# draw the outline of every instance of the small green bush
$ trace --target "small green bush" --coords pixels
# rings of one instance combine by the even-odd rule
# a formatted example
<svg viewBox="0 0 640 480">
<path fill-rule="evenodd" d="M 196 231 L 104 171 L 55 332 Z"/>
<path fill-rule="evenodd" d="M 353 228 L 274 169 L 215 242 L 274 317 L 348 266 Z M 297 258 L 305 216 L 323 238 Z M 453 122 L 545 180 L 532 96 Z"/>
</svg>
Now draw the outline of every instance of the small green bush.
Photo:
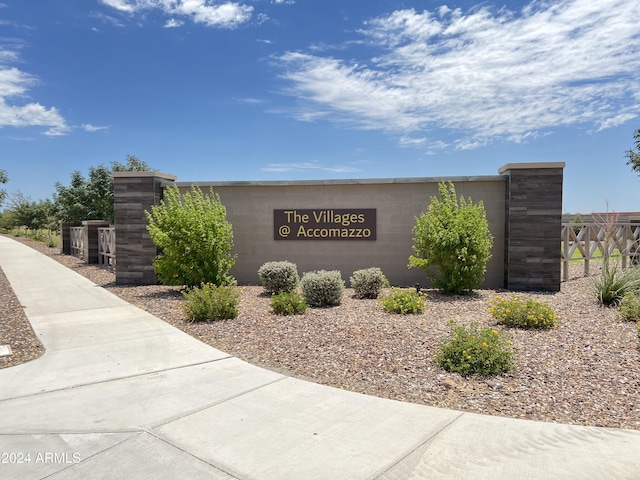
<svg viewBox="0 0 640 480">
<path fill-rule="evenodd" d="M 464 374 L 492 375 L 510 371 L 514 366 L 512 359 L 513 351 L 509 337 L 504 333 L 488 327 L 481 328 L 477 323 L 473 323 L 467 327 L 451 322 L 452 330 L 451 337 L 442 341 L 439 347 L 439 351 L 435 360 L 438 365 L 448 371 Z"/>
<path fill-rule="evenodd" d="M 286 261 L 274 261 L 265 263 L 259 268 L 258 273 L 265 292 L 269 294 L 278 294 L 284 292 L 292 292 L 298 285 L 300 280 L 298 274 L 296 264 Z"/>
<path fill-rule="evenodd" d="M 302 293 L 307 304 L 313 307 L 321 307 L 341 304 L 342 295 L 344 290 L 344 282 L 339 271 L 330 271 L 320 270 L 305 273 L 301 281 Z"/>
<path fill-rule="evenodd" d="M 519 295 L 514 295 L 507 299 L 497 296 L 492 303 L 489 311 L 495 319 L 499 320 L 501 324 L 511 327 L 532 328 L 548 329 L 557 325 L 557 317 L 556 313 L 548 304 L 536 301 L 532 299 L 522 300 Z"/>
<path fill-rule="evenodd" d="M 303 296 L 296 292 L 282 292 L 274 295 L 271 299 L 270 306 L 274 312 L 279 315 L 291 315 L 304 313 L 308 307 L 308 305 L 305 301 Z"/>
<path fill-rule="evenodd" d="M 473 204 L 470 198 L 466 200 L 462 196 L 458 199 L 452 182 L 441 182 L 439 186 L 440 200 L 432 196 L 428 211 L 415 218 L 416 223 L 413 229 L 414 254 L 409 257 L 410 266 L 424 269 L 427 277 L 435 287 L 449 294 L 462 294 L 469 293 L 483 282 L 487 263 L 491 256 L 493 237 L 489 229 L 483 202 Z"/>
<path fill-rule="evenodd" d="M 183 292 L 182 293 L 186 300 L 184 307 L 185 312 L 191 321 L 232 319 L 238 317 L 239 294 L 236 286 L 219 286 L 209 283 L 204 283 L 199 287 L 195 287 Z"/>
<path fill-rule="evenodd" d="M 625 320 L 640 321 L 640 292 L 627 292 L 623 297 L 620 303 L 617 307 L 620 317 Z"/>
<path fill-rule="evenodd" d="M 412 289 L 405 289 L 393 288 L 390 294 L 385 296 L 380 300 L 384 308 L 388 313 L 409 314 L 416 314 L 424 312 L 424 303 L 427 295 L 421 292 L 419 293 Z"/>
<path fill-rule="evenodd" d="M 147 229 L 153 242 L 159 248 L 160 254 L 153 260 L 159 282 L 168 285 L 184 285 L 194 288 L 202 283 L 212 283 L 216 285 L 225 285 L 233 283 L 233 279 L 228 272 L 235 262 L 236 256 L 231 254 L 233 247 L 233 229 L 226 217 L 226 209 L 212 188 L 207 196 L 196 186 L 182 196 L 178 187 L 171 187 L 164 190 L 164 196 L 159 205 L 151 206 L 151 212 L 144 211 L 148 222 Z"/>
<path fill-rule="evenodd" d="M 382 289 L 388 287 L 388 282 L 381 269 L 377 267 L 370 268 L 354 271 L 350 279 L 351 286 L 355 291 L 355 298 L 370 298 L 374 299 L 378 297 Z"/>
<path fill-rule="evenodd" d="M 603 263 L 603 267 L 600 276 L 594 277 L 594 291 L 597 298 L 602 305 L 612 306 L 616 306 L 620 303 L 627 292 L 635 292 L 640 291 L 640 266 L 635 266 L 620 270 L 616 261 L 612 261 L 605 259 Z"/>
</svg>

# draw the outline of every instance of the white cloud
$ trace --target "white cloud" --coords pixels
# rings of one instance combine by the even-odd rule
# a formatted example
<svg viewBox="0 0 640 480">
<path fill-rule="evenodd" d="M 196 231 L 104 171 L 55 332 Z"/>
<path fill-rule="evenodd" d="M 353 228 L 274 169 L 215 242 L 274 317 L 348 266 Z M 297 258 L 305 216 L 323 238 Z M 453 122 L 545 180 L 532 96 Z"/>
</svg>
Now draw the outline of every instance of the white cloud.
<svg viewBox="0 0 640 480">
<path fill-rule="evenodd" d="M 305 162 L 300 163 L 271 163 L 261 169 L 262 171 L 277 172 L 302 171 L 305 170 L 317 170 L 334 173 L 347 173 L 360 171 L 357 168 L 348 166 L 323 166 L 315 163 Z"/>
<path fill-rule="evenodd" d="M 232 28 L 248 21 L 252 17 L 253 7 L 239 3 L 227 2 L 215 3 L 208 0 L 100 0 L 103 4 L 124 13 L 133 14 L 146 10 L 158 9 L 168 16 L 188 17 L 195 23 L 202 23 L 208 26 Z M 170 19 L 165 26 L 173 27 L 178 26 L 178 20 Z"/>
<path fill-rule="evenodd" d="M 55 107 L 47 108 L 37 103 L 30 103 L 18 104 L 9 100 L 24 97 L 29 88 L 37 82 L 34 77 L 16 68 L 0 67 L 0 127 L 20 127 L 39 126 L 48 128 L 43 134 L 50 136 L 59 136 L 68 133 L 70 129 L 63 118 Z"/>
<path fill-rule="evenodd" d="M 106 126 L 96 126 L 89 124 L 83 124 L 79 127 L 88 132 L 94 132 L 104 130 L 106 130 L 110 127 Z"/>
<path fill-rule="evenodd" d="M 288 93 L 301 100 L 296 116 L 310 120 L 321 117 L 359 128 L 385 130 L 405 139 L 429 137 L 427 132 L 439 127 L 455 133 L 459 140 L 453 143 L 460 149 L 476 148 L 495 139 L 521 141 L 555 127 L 570 125 L 603 128 L 618 125 L 640 114 L 640 26 L 636 18 L 637 5 L 627 0 L 549 0 L 528 4 L 520 13 L 483 7 L 466 12 L 442 7 L 433 11 L 401 10 L 367 21 L 359 32 L 370 46 L 378 49 L 379 54 L 358 63 L 341 58 L 289 51 L 279 58 L 286 71 L 281 75 L 290 85 Z"/>
<path fill-rule="evenodd" d="M 185 23 L 184 22 L 176 20 L 172 18 L 165 23 L 165 24 L 163 28 L 176 28 L 181 26 Z"/>
</svg>

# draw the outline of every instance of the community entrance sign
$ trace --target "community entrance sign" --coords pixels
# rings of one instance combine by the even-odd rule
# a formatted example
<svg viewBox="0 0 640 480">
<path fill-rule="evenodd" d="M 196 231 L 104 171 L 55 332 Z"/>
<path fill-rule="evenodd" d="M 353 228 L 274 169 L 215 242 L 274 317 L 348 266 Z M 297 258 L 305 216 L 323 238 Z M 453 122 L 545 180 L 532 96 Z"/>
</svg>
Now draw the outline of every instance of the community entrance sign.
<svg viewBox="0 0 640 480">
<path fill-rule="evenodd" d="M 274 240 L 361 240 L 376 241 L 376 209 L 274 209 Z"/>
</svg>

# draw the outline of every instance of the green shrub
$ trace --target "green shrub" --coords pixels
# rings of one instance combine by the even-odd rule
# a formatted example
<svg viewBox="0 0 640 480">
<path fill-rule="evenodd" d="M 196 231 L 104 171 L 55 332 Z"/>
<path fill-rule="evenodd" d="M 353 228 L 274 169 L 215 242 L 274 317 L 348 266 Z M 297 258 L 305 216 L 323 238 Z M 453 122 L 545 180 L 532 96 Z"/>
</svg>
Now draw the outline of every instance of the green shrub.
<svg viewBox="0 0 640 480">
<path fill-rule="evenodd" d="M 209 283 L 204 283 L 199 287 L 195 287 L 183 292 L 182 293 L 186 300 L 184 307 L 185 312 L 191 321 L 208 320 L 220 320 L 236 318 L 238 314 L 239 294 L 236 286 L 219 286 Z"/>
<path fill-rule="evenodd" d="M 296 292 L 282 292 L 274 295 L 271 299 L 270 306 L 277 315 L 288 315 L 304 313 L 308 307 L 308 305 L 305 301 L 303 296 Z"/>
<path fill-rule="evenodd" d="M 147 227 L 153 242 L 161 251 L 154 262 L 158 279 L 161 283 L 169 285 L 185 285 L 191 288 L 205 282 L 220 285 L 232 283 L 233 279 L 227 274 L 235 262 L 235 257 L 230 254 L 233 247 L 233 233 L 231 224 L 226 220 L 226 209 L 220 202 L 219 196 L 211 190 L 209 195 L 203 195 L 199 187 L 194 187 L 181 197 L 178 187 L 172 187 L 164 190 L 164 198 L 159 205 L 151 206 L 151 212 L 144 211 L 149 223 Z"/>
<path fill-rule="evenodd" d="M 493 317 L 498 320 L 503 324 L 510 327 L 533 328 L 540 328 L 544 329 L 551 328 L 557 325 L 557 317 L 556 313 L 548 304 L 536 301 L 532 299 L 523 300 L 517 294 L 508 299 L 497 296 L 491 305 L 489 310 Z"/>
<path fill-rule="evenodd" d="M 297 270 L 297 266 L 293 263 L 286 261 L 265 262 L 259 269 L 258 274 L 262 284 L 266 293 L 271 294 L 278 294 L 284 292 L 292 292 L 298 285 L 300 281 Z"/>
<path fill-rule="evenodd" d="M 427 295 L 421 292 L 419 293 L 412 289 L 405 289 L 393 288 L 390 294 L 382 298 L 381 302 L 384 308 L 388 313 L 409 314 L 416 314 L 424 312 L 424 303 Z"/>
<path fill-rule="evenodd" d="M 602 305 L 613 306 L 617 306 L 622 300 L 626 293 L 640 291 L 640 266 L 634 266 L 620 270 L 616 261 L 611 262 L 607 257 L 603 262 L 602 270 L 599 276 L 594 276 L 594 291 L 597 298 Z"/>
<path fill-rule="evenodd" d="M 627 320 L 640 321 L 640 292 L 626 292 L 621 301 L 617 307 L 619 314 L 621 318 Z"/>
<path fill-rule="evenodd" d="M 512 360 L 513 352 L 509 338 L 505 333 L 488 327 L 480 328 L 477 323 L 473 323 L 467 327 L 451 322 L 452 330 L 451 336 L 441 342 L 435 361 L 441 367 L 450 372 L 465 374 L 492 375 L 510 371 L 515 366 Z"/>
<path fill-rule="evenodd" d="M 483 282 L 487 263 L 491 256 L 490 252 L 494 240 L 490 232 L 483 203 L 473 204 L 470 198 L 466 200 L 462 196 L 457 200 L 453 182 L 441 182 L 439 186 L 440 200 L 432 196 L 428 211 L 417 217 L 413 232 L 414 238 L 413 255 L 409 258 L 410 266 L 424 269 L 428 278 L 436 288 L 442 289 L 445 293 L 458 294 L 468 293 Z"/>
<path fill-rule="evenodd" d="M 344 288 L 344 282 L 339 271 L 330 271 L 320 270 L 305 273 L 301 281 L 302 293 L 307 304 L 313 307 L 319 307 L 335 305 L 340 305 Z"/>
<path fill-rule="evenodd" d="M 388 282 L 381 269 L 377 267 L 370 268 L 354 271 L 352 276 L 350 278 L 351 287 L 355 290 L 355 298 L 371 298 L 376 299 L 379 295 L 381 290 L 389 286 Z"/>
</svg>

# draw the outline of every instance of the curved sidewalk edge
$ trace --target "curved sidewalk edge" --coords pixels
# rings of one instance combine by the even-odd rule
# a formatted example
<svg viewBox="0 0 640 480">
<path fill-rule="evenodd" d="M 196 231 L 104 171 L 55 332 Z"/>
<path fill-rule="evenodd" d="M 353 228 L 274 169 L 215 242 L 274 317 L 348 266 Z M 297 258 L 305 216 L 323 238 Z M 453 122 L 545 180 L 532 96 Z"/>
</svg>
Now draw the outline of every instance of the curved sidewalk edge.
<svg viewBox="0 0 640 480">
<path fill-rule="evenodd" d="M 640 431 L 563 425 L 470 414 L 377 398 L 314 384 L 255 367 L 204 344 L 113 295 L 51 259 L 9 238 L 0 237 L 0 264 L 47 352 L 39 360 L 0 371 L 0 478 L 34 479 L 127 478 L 187 479 L 198 478 L 225 479 L 485 479 L 636 478 L 640 477 Z"/>
</svg>

